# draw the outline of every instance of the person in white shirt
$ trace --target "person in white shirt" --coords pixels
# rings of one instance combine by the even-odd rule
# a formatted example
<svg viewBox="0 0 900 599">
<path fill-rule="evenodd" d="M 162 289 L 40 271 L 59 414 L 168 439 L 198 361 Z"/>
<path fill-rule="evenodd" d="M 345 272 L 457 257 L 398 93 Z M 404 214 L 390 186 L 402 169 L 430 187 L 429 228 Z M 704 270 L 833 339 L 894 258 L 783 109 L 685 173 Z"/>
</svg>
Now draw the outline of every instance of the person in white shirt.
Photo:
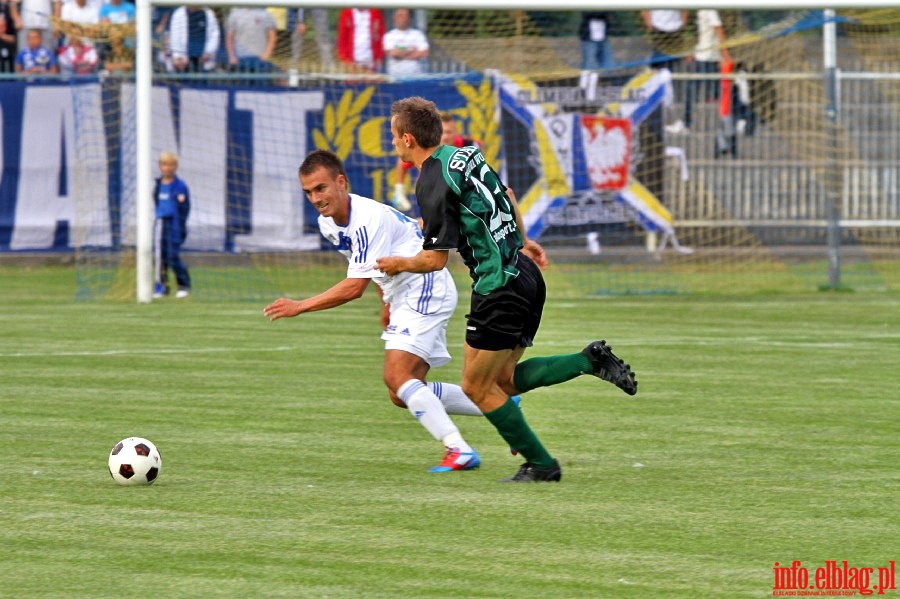
<svg viewBox="0 0 900 599">
<path fill-rule="evenodd" d="M 693 55 L 688 57 L 688 61 L 693 62 L 694 71 L 699 74 L 716 74 L 720 72 L 722 62 L 730 62 L 731 58 L 727 48 L 721 47 L 726 38 L 723 26 L 717 10 L 705 9 L 696 11 L 697 42 L 694 49 Z M 693 103 L 698 97 L 702 100 L 719 99 L 719 82 L 717 77 L 705 80 L 693 80 L 687 82 L 685 98 L 684 117 L 684 126 L 689 128 L 692 124 L 693 108 Z"/>
<path fill-rule="evenodd" d="M 193 5 L 177 7 L 170 16 L 169 48 L 174 69 L 180 72 L 199 72 L 215 70 L 217 64 L 217 57 L 220 45 L 220 28 L 217 18 L 210 8 Z"/>
<path fill-rule="evenodd" d="M 677 62 L 685 26 L 687 22 L 687 11 L 681 10 L 645 10 L 640 13 L 645 25 L 649 32 L 653 49 L 651 57 L 652 67 L 658 69 L 672 69 Z"/>
<path fill-rule="evenodd" d="M 86 0 L 70 0 L 62 4 L 60 15 L 62 21 L 84 24 L 98 24 L 100 21 L 99 11 L 100 7 L 97 3 Z"/>
<path fill-rule="evenodd" d="M 60 12 L 60 29 L 65 37 L 62 47 L 68 49 L 72 44 L 73 38 L 78 38 L 82 36 L 91 37 L 97 34 L 95 26 L 100 24 L 100 8 L 98 4 L 90 0 L 68 0 L 62 4 Z M 82 50 L 77 41 L 72 51 L 77 52 Z"/>
<path fill-rule="evenodd" d="M 406 9 L 396 9 L 393 15 L 393 20 L 395 27 L 384 35 L 383 44 L 386 57 L 386 71 L 388 75 L 397 76 L 417 75 L 426 72 L 424 59 L 428 58 L 430 50 L 428 40 L 423 32 L 410 26 L 410 11 Z"/>
<path fill-rule="evenodd" d="M 17 24 L 18 32 L 18 45 L 20 49 L 28 47 L 28 30 L 36 29 L 40 31 L 42 36 L 42 45 L 55 52 L 57 45 L 51 21 L 52 16 L 59 16 L 60 4 L 59 0 L 18 0 L 18 11 L 21 23 Z"/>
<path fill-rule="evenodd" d="M 300 184 L 309 201 L 319 213 L 318 224 L 322 234 L 349 262 L 346 278 L 319 294 L 303 300 L 279 298 L 264 309 L 264 315 L 272 320 L 336 307 L 361 297 L 371 281 L 377 285 L 383 303 L 381 322 L 385 344 L 383 378 L 393 404 L 408 410 L 425 429 L 446 448 L 443 461 L 428 472 L 448 472 L 475 469 L 481 464 L 478 454 L 464 439 L 448 413 L 482 416 L 481 412 L 456 385 L 445 383 L 425 383 L 425 377 L 431 368 L 447 364 L 451 358 L 446 345 L 446 328 L 457 304 L 457 289 L 447 268 L 427 273 L 401 273 L 390 277 L 376 268 L 376 259 L 383 256 L 414 256 L 422 249 L 423 237 L 419 224 L 390 206 L 349 192 L 343 164 L 338 156 L 326 150 L 315 150 L 309 154 L 299 168 Z"/>
</svg>

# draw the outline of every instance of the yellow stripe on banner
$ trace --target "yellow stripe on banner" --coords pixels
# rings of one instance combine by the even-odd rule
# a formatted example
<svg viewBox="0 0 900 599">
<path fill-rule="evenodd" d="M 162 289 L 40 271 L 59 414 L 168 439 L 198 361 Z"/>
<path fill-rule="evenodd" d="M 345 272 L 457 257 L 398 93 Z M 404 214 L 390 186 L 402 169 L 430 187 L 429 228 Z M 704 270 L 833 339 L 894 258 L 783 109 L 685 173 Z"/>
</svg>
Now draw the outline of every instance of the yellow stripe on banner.
<svg viewBox="0 0 900 599">
<path fill-rule="evenodd" d="M 571 194 L 571 190 L 567 182 L 564 170 L 559 163 L 556 153 L 554 151 L 548 135 L 542 121 L 535 119 L 534 126 L 535 135 L 537 139 L 542 175 L 545 181 L 547 193 L 552 197 Z"/>
<path fill-rule="evenodd" d="M 674 220 L 671 214 L 646 187 L 637 181 L 632 181 L 626 189 L 630 193 L 644 204 L 650 212 L 670 225 L 673 225 Z"/>
<path fill-rule="evenodd" d="M 517 202 L 523 218 L 525 217 L 537 201 L 538 202 L 545 195 L 544 188 L 540 179 L 538 179 L 524 194 L 519 195 L 517 190 L 513 190 L 517 193 Z"/>
<path fill-rule="evenodd" d="M 532 80 L 525 76 L 521 74 L 515 73 L 503 73 L 509 80 L 517 85 L 522 89 L 534 89 L 536 86 Z"/>
<path fill-rule="evenodd" d="M 756 32 L 745 32 L 728 38 L 726 42 L 719 47 L 725 48 L 733 48 L 755 43 L 759 43 L 765 41 L 766 37 L 760 33 Z"/>
<path fill-rule="evenodd" d="M 519 90 L 533 92 L 539 88 L 532 79 L 520 74 L 506 74 L 506 75 L 510 81 L 518 86 Z M 543 102 L 541 105 L 544 114 L 553 114 L 559 110 L 559 104 L 552 102 Z M 536 120 L 537 118 L 532 113 L 532 117 Z"/>
<path fill-rule="evenodd" d="M 638 89 L 646 86 L 654 74 L 654 71 L 647 69 L 631 78 L 623 87 L 620 93 L 621 100 L 627 100 L 631 97 L 630 94 L 631 90 Z M 606 110 L 607 114 L 616 115 L 620 115 L 620 102 L 614 102 L 607 105 Z"/>
</svg>

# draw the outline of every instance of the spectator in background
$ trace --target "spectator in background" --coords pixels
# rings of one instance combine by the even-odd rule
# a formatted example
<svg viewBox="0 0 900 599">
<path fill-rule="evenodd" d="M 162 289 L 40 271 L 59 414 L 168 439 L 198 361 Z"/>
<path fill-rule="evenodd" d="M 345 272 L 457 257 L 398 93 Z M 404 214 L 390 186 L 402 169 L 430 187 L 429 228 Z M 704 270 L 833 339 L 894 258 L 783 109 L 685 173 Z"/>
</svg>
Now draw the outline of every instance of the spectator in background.
<svg viewBox="0 0 900 599">
<path fill-rule="evenodd" d="M 27 33 L 27 43 L 26 47 L 18 52 L 16 59 L 16 72 L 24 74 L 46 74 L 59 72 L 55 54 L 43 44 L 43 37 L 41 29 L 30 29 Z"/>
<path fill-rule="evenodd" d="M 697 40 L 692 57 L 688 57 L 688 61 L 693 63 L 694 71 L 699 74 L 719 74 L 722 61 L 730 62 L 731 58 L 727 48 L 721 47 L 726 38 L 722 23 L 717 10 L 697 10 L 696 15 Z M 719 99 L 719 78 L 715 77 L 705 80 L 692 80 L 687 82 L 686 88 L 683 127 L 688 128 L 692 125 L 693 107 L 693 101 L 700 91 L 699 97 L 704 100 Z"/>
<path fill-rule="evenodd" d="M 337 56 L 340 61 L 356 72 L 380 72 L 384 59 L 383 39 L 385 32 L 385 23 L 383 13 L 377 9 L 364 9 L 348 8 L 342 10 L 339 16 L 337 35 Z"/>
<path fill-rule="evenodd" d="M 295 67 L 301 61 L 303 54 L 303 46 L 304 38 L 308 30 L 306 19 L 306 10 L 301 8 L 292 10 L 289 14 L 293 18 L 289 18 L 290 38 L 290 46 L 291 64 Z"/>
<path fill-rule="evenodd" d="M 58 58 L 58 62 L 61 73 L 65 75 L 87 75 L 95 73 L 98 67 L 99 57 L 95 47 L 89 40 L 83 40 L 80 36 L 74 35 L 69 35 L 67 44 L 59 51 Z"/>
<path fill-rule="evenodd" d="M 295 57 L 293 51 L 294 41 L 298 34 L 302 35 L 306 30 L 306 26 L 302 19 L 303 9 L 281 7 L 272 6 L 266 8 L 267 12 L 272 16 L 275 22 L 276 36 L 276 42 L 273 56 L 281 58 L 290 56 L 292 66 L 299 57 Z M 298 11 L 301 15 L 300 19 L 297 18 Z"/>
<path fill-rule="evenodd" d="M 0 42 L 0 48 L 4 48 L 9 57 L 9 64 L 12 65 L 10 72 L 14 71 L 14 62 L 18 48 L 18 42 L 17 35 L 18 31 L 21 27 L 21 20 L 18 10 L 18 0 L 0 0 L 0 16 L 5 22 L 4 31 L 4 37 Z M 12 44 L 9 43 L 9 38 L 5 36 L 12 36 Z"/>
<path fill-rule="evenodd" d="M 643 10 L 641 14 L 645 25 L 649 32 L 652 48 L 651 67 L 669 73 L 680 60 L 678 56 L 681 50 L 685 25 L 687 21 L 687 11 L 677 10 Z M 640 143 L 642 148 L 659 147 L 663 144 L 663 129 L 675 134 L 685 126 L 680 118 L 670 125 L 663 125 L 663 110 L 655 110 L 645 121 L 646 126 L 640 129 Z M 661 185 L 651 185 L 651 192 L 661 198 Z M 649 169 L 654 160 L 644 159 L 639 168 Z M 671 81 L 667 84 L 667 90 L 671 90 Z"/>
<path fill-rule="evenodd" d="M 579 28 L 579 37 L 581 41 L 582 53 L 582 61 L 581 70 L 596 70 L 609 68 L 613 62 L 613 54 L 608 40 L 609 22 L 609 11 L 593 11 L 591 12 L 582 12 L 581 22 Z"/>
<path fill-rule="evenodd" d="M 330 26 L 328 20 L 328 9 L 308 9 L 304 12 L 304 16 L 309 17 L 311 22 L 320 60 L 322 66 L 327 68 L 333 66 L 334 62 L 333 49 L 333 45 Z"/>
<path fill-rule="evenodd" d="M 684 29 L 687 22 L 687 11 L 681 10 L 642 10 L 641 14 L 645 25 L 650 34 L 651 42 L 653 49 L 651 59 L 653 68 L 671 70 L 678 61 L 677 55 L 683 40 Z"/>
<path fill-rule="evenodd" d="M 126 37 L 129 33 L 129 29 L 119 26 L 109 27 L 109 47 L 104 59 L 103 67 L 107 72 L 115 74 L 126 74 L 132 72 L 134 68 L 135 54 L 134 48 L 131 45 L 127 44 Z"/>
<path fill-rule="evenodd" d="M 69 23 L 76 23 L 86 25 L 95 25 L 100 23 L 100 4 L 87 0 L 68 0 L 62 4 L 59 17 L 63 21 Z"/>
<path fill-rule="evenodd" d="M 98 44 L 99 53 L 106 59 L 107 70 L 121 72 L 129 72 L 133 69 L 135 44 L 134 36 L 135 8 L 133 2 L 123 2 L 123 0 L 105 0 L 101 5 L 99 11 L 101 25 L 108 38 L 108 42 Z M 120 38 L 126 49 L 113 48 L 113 37 Z M 124 63 L 131 63 L 130 67 L 126 68 Z M 113 69 L 108 68 L 110 63 L 114 65 Z"/>
<path fill-rule="evenodd" d="M 17 48 L 16 35 L 8 30 L 11 25 L 11 20 L 4 15 L 0 15 L 0 73 L 10 73 L 15 72 L 16 46 Z"/>
<path fill-rule="evenodd" d="M 171 52 L 168 47 L 168 37 L 169 25 L 174 8 L 170 6 L 159 6 L 153 5 L 152 10 L 151 18 L 153 29 L 153 45 L 156 50 L 156 55 L 154 65 L 155 70 L 172 70 Z"/>
<path fill-rule="evenodd" d="M 226 47 L 230 69 L 244 72 L 273 72 L 275 68 L 271 61 L 277 40 L 276 23 L 271 14 L 264 8 L 233 8 L 229 13 L 226 23 Z"/>
<path fill-rule="evenodd" d="M 286 10 L 286 33 L 290 32 L 290 49 L 291 63 L 294 67 L 305 58 L 304 47 L 305 37 L 310 28 L 308 21 L 311 22 L 316 44 L 320 64 L 325 67 L 333 65 L 333 51 L 327 9 L 309 9 L 298 8 Z M 277 9 L 269 8 L 270 12 Z"/>
<path fill-rule="evenodd" d="M 424 61 L 429 55 L 429 44 L 423 31 L 410 27 L 411 14 L 409 10 L 401 8 L 394 11 L 393 16 L 393 21 L 395 28 L 387 32 L 383 38 L 383 48 L 386 58 L 386 71 L 388 75 L 395 76 L 417 75 L 426 72 L 426 66 Z"/>
<path fill-rule="evenodd" d="M 63 36 L 63 48 L 71 44 L 71 38 L 94 37 L 98 34 L 97 26 L 100 22 L 100 9 L 98 4 L 89 0 L 68 0 L 62 4 L 60 12 L 60 21 L 59 29 Z"/>
<path fill-rule="evenodd" d="M 319 63 L 324 67 L 330 67 L 334 65 L 334 59 L 331 40 L 331 28 L 328 22 L 328 10 L 323 8 L 294 9 L 287 9 L 284 34 L 279 29 L 279 36 L 290 37 L 291 64 L 295 69 L 304 58 L 303 43 L 309 28 L 307 21 L 311 22 L 316 41 L 316 46 L 319 56 Z M 276 11 L 285 10 L 269 8 L 277 22 L 279 18 Z M 276 47 L 281 46 L 287 42 L 280 39 Z"/>
<path fill-rule="evenodd" d="M 210 8 L 194 5 L 178 7 L 171 15 L 169 35 L 169 46 L 173 68 L 177 72 L 206 72 L 214 70 L 218 64 L 216 60 L 220 43 L 220 28 L 215 15 Z"/>
<path fill-rule="evenodd" d="M 175 10 L 175 7 L 167 6 L 160 6 L 154 5 L 152 9 L 151 18 L 151 22 L 154 31 L 153 38 L 156 42 L 164 39 L 165 35 L 168 30 L 172 12 Z"/>
<path fill-rule="evenodd" d="M 122 25 L 134 22 L 135 18 L 135 5 L 131 2 L 123 2 L 123 0 L 106 0 L 99 9 L 100 23 L 110 25 Z"/>
<path fill-rule="evenodd" d="M 28 46 L 29 30 L 36 30 L 40 32 L 42 39 L 41 45 L 54 52 L 58 46 L 51 21 L 52 17 L 59 16 L 61 8 L 59 0 L 19 0 L 18 9 L 20 20 L 17 24 L 18 48 L 25 50 Z"/>
</svg>

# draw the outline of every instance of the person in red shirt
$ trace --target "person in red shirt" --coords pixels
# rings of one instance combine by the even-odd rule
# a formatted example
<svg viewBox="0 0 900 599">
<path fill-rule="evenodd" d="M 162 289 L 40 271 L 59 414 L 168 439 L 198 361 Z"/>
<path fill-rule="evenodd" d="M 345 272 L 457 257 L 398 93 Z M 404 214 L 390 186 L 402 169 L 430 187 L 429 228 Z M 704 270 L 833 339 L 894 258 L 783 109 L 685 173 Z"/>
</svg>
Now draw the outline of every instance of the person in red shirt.
<svg viewBox="0 0 900 599">
<path fill-rule="evenodd" d="M 384 59 L 384 52 L 382 40 L 386 31 L 383 13 L 377 9 L 363 9 L 350 8 L 340 11 L 336 39 L 336 51 L 338 59 L 356 71 L 365 72 L 380 72 Z"/>
<path fill-rule="evenodd" d="M 442 129 L 441 144 L 460 148 L 465 146 L 474 145 L 481 148 L 481 142 L 470 138 L 463 137 L 458 131 L 455 118 L 450 112 L 441 112 Z M 394 207 L 403 212 L 409 211 L 412 206 L 408 199 L 406 194 L 405 181 L 407 173 L 415 166 L 411 163 L 398 160 L 396 171 L 396 179 L 393 202 Z"/>
</svg>

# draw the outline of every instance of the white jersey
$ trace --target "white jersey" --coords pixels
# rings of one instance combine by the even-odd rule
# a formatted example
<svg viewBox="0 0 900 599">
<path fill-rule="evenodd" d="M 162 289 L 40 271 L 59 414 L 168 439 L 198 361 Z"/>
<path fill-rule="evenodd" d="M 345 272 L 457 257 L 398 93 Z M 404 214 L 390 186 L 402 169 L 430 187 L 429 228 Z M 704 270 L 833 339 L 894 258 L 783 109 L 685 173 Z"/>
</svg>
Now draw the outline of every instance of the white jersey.
<svg viewBox="0 0 900 599">
<path fill-rule="evenodd" d="M 383 38 L 383 46 L 386 53 L 390 50 L 398 49 L 403 50 L 429 50 L 429 44 L 424 34 L 419 30 L 410 28 L 403 30 L 395 28 L 387 32 Z M 386 71 L 388 75 L 397 76 L 420 74 L 424 72 L 424 66 L 422 61 L 418 59 L 400 59 L 387 56 L 387 64 Z"/>
<path fill-rule="evenodd" d="M 391 256 L 413 257 L 421 251 L 423 238 L 417 222 L 390 206 L 351 193 L 348 226 L 338 226 L 331 217 L 318 216 L 319 231 L 349 260 L 347 278 L 370 278 L 382 288 L 384 302 L 390 304 L 390 320 L 382 335 L 386 350 L 400 350 L 419 356 L 433 368 L 447 363 L 451 360 L 446 343 L 446 327 L 457 305 L 457 291 L 452 277 L 447 269 L 422 274 L 402 272 L 391 278 L 375 268 L 376 259 Z"/>
<path fill-rule="evenodd" d="M 650 20 L 652 28 L 658 31 L 668 33 L 673 33 L 681 29 L 683 25 L 681 11 L 679 10 L 650 10 Z"/>
<path fill-rule="evenodd" d="M 337 225 L 332 217 L 318 216 L 318 224 L 321 232 L 349 261 L 347 278 L 370 278 L 382 288 L 384 302 L 389 304 L 396 291 L 412 283 L 411 279 L 423 276 L 416 273 L 403 273 L 390 277 L 376 269 L 376 260 L 381 257 L 392 256 L 412 257 L 422 250 L 422 234 L 416 221 L 404 215 L 392 207 L 361 196 L 350 194 L 349 223 L 345 226 Z"/>
<path fill-rule="evenodd" d="M 705 9 L 697 11 L 696 19 L 697 25 L 697 43 L 695 47 L 695 59 L 699 61 L 708 62 L 719 62 L 721 59 L 721 51 L 719 47 L 719 40 L 716 31 L 717 28 L 722 27 L 722 23 L 718 14 L 717 10 Z"/>
</svg>

